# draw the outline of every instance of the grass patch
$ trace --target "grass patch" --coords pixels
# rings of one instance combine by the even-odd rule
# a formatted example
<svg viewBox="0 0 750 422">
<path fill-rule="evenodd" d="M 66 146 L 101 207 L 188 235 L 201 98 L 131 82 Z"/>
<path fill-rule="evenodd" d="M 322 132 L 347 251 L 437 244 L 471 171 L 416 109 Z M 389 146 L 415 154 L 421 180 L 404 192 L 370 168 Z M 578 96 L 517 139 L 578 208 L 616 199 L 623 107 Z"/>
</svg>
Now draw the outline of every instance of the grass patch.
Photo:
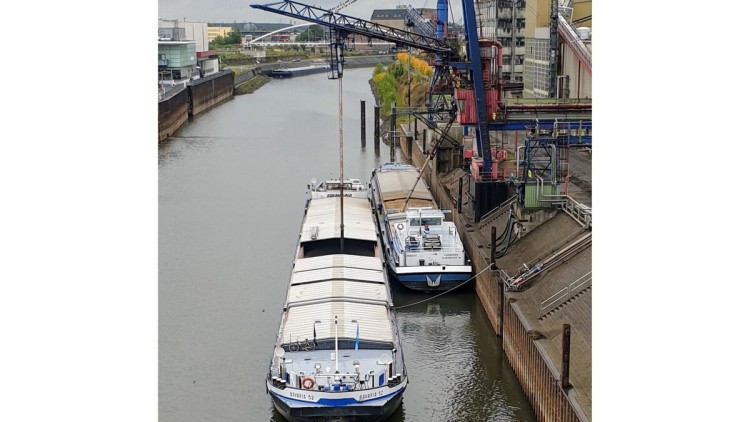
<svg viewBox="0 0 750 422">
<path fill-rule="evenodd" d="M 264 75 L 257 75 L 251 79 L 239 85 L 235 89 L 235 95 L 240 95 L 249 94 L 254 92 L 268 82 L 270 78 Z"/>
</svg>

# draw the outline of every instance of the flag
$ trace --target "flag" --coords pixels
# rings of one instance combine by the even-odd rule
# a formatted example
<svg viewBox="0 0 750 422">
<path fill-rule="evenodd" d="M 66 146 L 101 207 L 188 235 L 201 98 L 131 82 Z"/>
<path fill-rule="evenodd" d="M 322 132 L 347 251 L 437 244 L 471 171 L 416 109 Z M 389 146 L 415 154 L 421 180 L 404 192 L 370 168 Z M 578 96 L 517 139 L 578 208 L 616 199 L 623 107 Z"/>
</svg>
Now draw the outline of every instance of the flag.
<svg viewBox="0 0 750 422">
<path fill-rule="evenodd" d="M 359 341 L 359 324 L 358 322 L 356 331 L 355 346 L 355 351 L 359 350 L 358 349 Z"/>
<path fill-rule="evenodd" d="M 317 348 L 316 333 L 316 328 L 314 323 L 314 327 L 313 340 L 314 344 Z"/>
</svg>

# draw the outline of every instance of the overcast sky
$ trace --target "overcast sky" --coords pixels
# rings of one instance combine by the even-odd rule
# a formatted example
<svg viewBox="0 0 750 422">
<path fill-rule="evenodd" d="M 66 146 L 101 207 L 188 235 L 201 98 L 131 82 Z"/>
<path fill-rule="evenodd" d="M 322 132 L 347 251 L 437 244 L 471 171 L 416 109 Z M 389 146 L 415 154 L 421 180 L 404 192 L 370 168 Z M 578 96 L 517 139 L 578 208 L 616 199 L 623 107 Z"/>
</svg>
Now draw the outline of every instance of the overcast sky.
<svg viewBox="0 0 750 422">
<path fill-rule="evenodd" d="M 264 23 L 275 22 L 289 22 L 287 17 L 250 8 L 249 4 L 264 4 L 271 3 L 278 0 L 158 0 L 158 17 L 165 19 L 184 19 L 195 22 L 260 22 Z M 437 0 L 416 0 L 412 2 L 400 0 L 359 0 L 341 10 L 340 13 L 369 20 L 373 10 L 395 8 L 396 4 L 409 5 L 415 8 L 436 8 Z M 449 21 L 462 22 L 462 13 L 460 0 L 450 0 L 449 15 Z M 294 0 L 302 3 L 312 5 L 327 9 L 332 8 L 345 0 Z M 453 13 L 453 18 L 451 18 L 451 8 Z"/>
</svg>

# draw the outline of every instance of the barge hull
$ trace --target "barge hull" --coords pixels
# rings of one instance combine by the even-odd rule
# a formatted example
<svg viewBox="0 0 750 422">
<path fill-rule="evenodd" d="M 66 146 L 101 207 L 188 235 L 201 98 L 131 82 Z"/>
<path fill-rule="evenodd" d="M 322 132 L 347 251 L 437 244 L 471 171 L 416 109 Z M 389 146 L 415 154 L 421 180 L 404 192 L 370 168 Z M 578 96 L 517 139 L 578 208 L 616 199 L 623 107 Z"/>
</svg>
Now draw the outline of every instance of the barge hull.
<svg viewBox="0 0 750 422">
<path fill-rule="evenodd" d="M 290 422 L 316 422 L 325 421 L 348 422 L 381 422 L 387 420 L 401 405 L 404 388 L 403 388 L 383 405 L 369 406 L 310 407 L 296 408 L 291 407 L 283 400 L 274 394 L 270 394 L 275 408 L 280 413 Z"/>
</svg>

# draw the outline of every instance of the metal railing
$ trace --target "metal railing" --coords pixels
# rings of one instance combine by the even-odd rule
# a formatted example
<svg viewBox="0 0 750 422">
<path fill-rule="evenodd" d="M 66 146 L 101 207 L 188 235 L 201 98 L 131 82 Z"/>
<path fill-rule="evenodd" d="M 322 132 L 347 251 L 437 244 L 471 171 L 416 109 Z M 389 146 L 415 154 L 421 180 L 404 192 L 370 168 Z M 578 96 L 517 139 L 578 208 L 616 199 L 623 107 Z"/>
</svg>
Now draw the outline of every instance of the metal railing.
<svg viewBox="0 0 750 422">
<path fill-rule="evenodd" d="M 592 54 L 583 43 L 575 29 L 568 23 L 561 13 L 558 20 L 558 29 L 561 29 L 560 33 L 567 42 L 568 45 L 573 49 L 576 56 L 580 59 L 582 64 L 591 72 L 592 68 Z"/>
<path fill-rule="evenodd" d="M 560 304 L 566 301 L 574 295 L 588 288 L 592 283 L 592 272 L 590 271 L 578 279 L 540 303 L 540 307 L 539 316 L 540 318 Z"/>
<path fill-rule="evenodd" d="M 170 86 L 168 89 L 166 85 L 162 85 L 159 90 L 159 102 L 170 98 L 186 88 L 186 86 L 182 84 L 177 84 L 179 85 Z"/>
<path fill-rule="evenodd" d="M 419 12 L 415 10 L 412 6 L 408 6 L 406 10 L 406 15 L 411 21 L 421 34 L 430 37 L 436 37 L 436 30 L 435 25 L 428 20 L 422 17 Z"/>
<path fill-rule="evenodd" d="M 525 270 L 520 274 L 512 278 L 506 285 L 507 291 L 518 291 L 533 279 L 544 272 L 549 271 L 563 263 L 571 256 L 580 252 L 590 246 L 591 242 L 591 232 L 586 232 L 584 235 L 551 255 L 545 259 L 539 260 L 536 264 L 529 266 L 524 264 Z"/>
<path fill-rule="evenodd" d="M 491 221 L 502 214 L 504 214 L 517 199 L 517 195 L 513 195 L 500 205 L 488 213 L 483 216 L 480 220 L 478 227 L 481 228 L 487 225 Z"/>
<path fill-rule="evenodd" d="M 591 227 L 592 223 L 592 210 L 591 208 L 576 201 L 569 196 L 566 196 L 562 202 L 556 205 L 565 212 L 586 228 Z"/>
</svg>

